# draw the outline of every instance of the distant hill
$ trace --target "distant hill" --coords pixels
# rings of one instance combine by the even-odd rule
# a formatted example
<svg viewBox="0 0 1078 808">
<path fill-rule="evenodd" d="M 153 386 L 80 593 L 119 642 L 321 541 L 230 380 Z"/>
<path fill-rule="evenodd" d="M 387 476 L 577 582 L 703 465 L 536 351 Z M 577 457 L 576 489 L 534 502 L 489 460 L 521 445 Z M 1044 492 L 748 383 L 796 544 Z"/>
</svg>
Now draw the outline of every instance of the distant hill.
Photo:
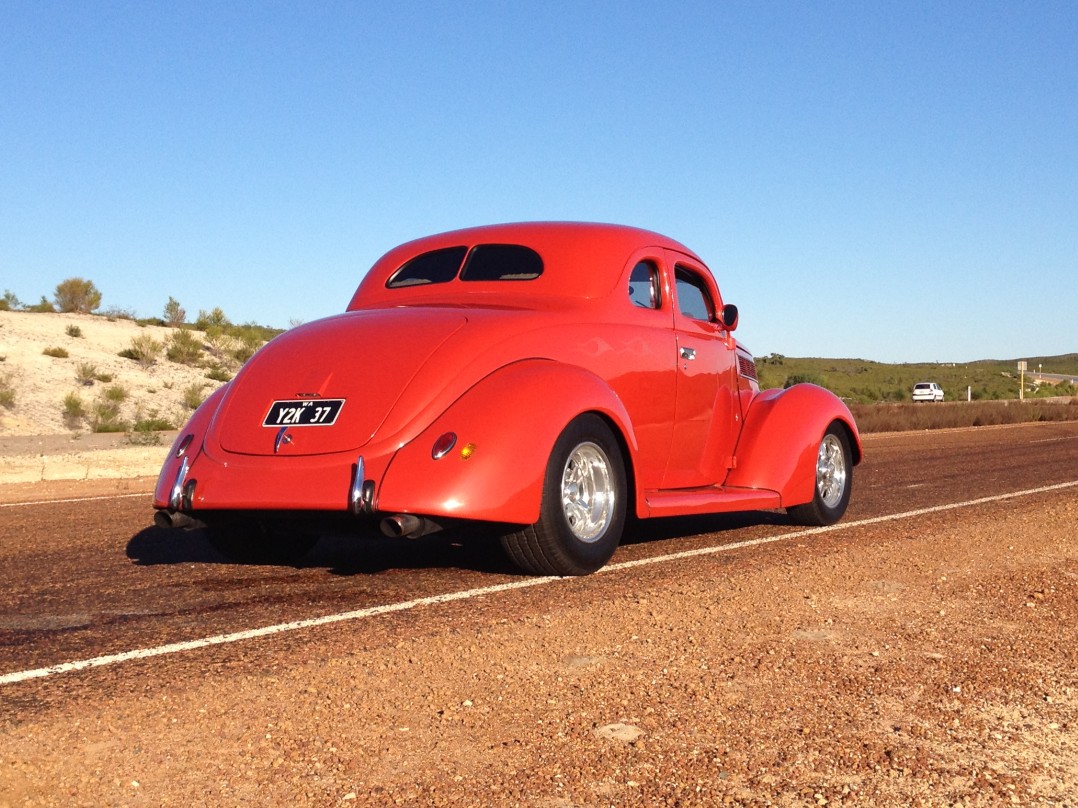
<svg viewBox="0 0 1078 808">
<path fill-rule="evenodd" d="M 813 382 L 827 388 L 848 401 L 863 403 L 908 401 L 914 384 L 921 381 L 934 381 L 942 386 L 948 400 L 966 400 L 968 387 L 974 400 L 1016 399 L 1019 395 L 1018 360 L 981 360 L 964 363 L 913 363 L 889 364 L 860 359 L 799 358 L 774 354 L 756 359 L 762 388 L 784 387 L 799 381 Z M 1025 377 L 1027 398 L 1078 394 L 1078 390 L 1071 384 L 1040 383 L 1037 378 L 1038 366 L 1045 373 L 1073 375 L 1078 379 L 1078 353 L 1026 358 L 1029 370 Z"/>
</svg>

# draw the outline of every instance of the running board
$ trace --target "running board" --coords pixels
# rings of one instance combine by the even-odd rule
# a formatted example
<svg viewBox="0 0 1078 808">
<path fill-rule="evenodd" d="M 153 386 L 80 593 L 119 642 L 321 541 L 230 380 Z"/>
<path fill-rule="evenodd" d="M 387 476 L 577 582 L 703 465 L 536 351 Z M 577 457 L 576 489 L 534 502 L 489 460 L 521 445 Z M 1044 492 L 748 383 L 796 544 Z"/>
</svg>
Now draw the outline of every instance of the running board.
<svg viewBox="0 0 1078 808">
<path fill-rule="evenodd" d="M 761 489 L 708 487 L 696 489 L 683 489 L 667 491 L 649 491 L 644 494 L 649 517 L 692 515 L 782 508 L 779 492 Z"/>
</svg>

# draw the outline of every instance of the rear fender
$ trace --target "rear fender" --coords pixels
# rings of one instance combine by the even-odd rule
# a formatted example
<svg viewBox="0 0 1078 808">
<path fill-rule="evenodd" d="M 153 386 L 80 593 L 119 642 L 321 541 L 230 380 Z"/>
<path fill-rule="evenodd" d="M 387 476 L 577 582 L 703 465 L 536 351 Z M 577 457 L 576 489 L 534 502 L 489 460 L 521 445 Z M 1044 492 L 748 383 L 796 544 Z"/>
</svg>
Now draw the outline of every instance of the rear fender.
<svg viewBox="0 0 1078 808">
<path fill-rule="evenodd" d="M 585 412 L 595 412 L 606 418 L 626 449 L 626 463 L 637 451 L 627 411 L 613 390 L 597 376 L 581 368 L 552 361 L 535 359 L 518 362 L 499 369 L 471 388 L 428 427 L 396 453 L 376 491 L 375 509 L 388 513 L 405 513 L 524 524 L 535 523 L 539 518 L 544 476 L 553 445 L 570 420 Z M 457 435 L 456 445 L 441 459 L 433 458 L 434 443 L 447 432 Z"/>
<path fill-rule="evenodd" d="M 729 473 L 726 484 L 732 487 L 773 490 L 779 492 L 783 508 L 806 503 L 813 499 L 815 488 L 816 462 L 820 441 L 831 424 L 837 422 L 844 427 L 848 436 L 855 466 L 862 458 L 862 447 L 854 419 L 847 406 L 829 390 L 810 384 L 796 384 L 785 390 L 767 390 L 754 397 L 746 413 L 736 452 L 736 468 Z"/>
<path fill-rule="evenodd" d="M 183 461 L 177 452 L 181 444 L 190 436 L 183 454 L 190 467 L 201 453 L 208 430 L 229 385 L 225 384 L 213 392 L 195 411 L 184 427 L 180 430 L 165 460 L 156 485 L 153 501 L 154 508 L 165 508 L 169 506 L 169 495 Z"/>
</svg>

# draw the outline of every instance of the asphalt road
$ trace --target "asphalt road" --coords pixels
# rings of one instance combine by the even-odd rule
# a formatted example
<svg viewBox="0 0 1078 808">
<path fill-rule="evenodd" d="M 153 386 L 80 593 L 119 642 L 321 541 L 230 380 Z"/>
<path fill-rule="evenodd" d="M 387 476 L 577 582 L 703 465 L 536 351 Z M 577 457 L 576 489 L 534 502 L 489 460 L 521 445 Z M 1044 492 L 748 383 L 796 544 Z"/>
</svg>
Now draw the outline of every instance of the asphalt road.
<svg viewBox="0 0 1078 808">
<path fill-rule="evenodd" d="M 62 488 L 44 487 L 39 501 L 0 501 L 0 806 L 37 798 L 42 804 L 187 804 L 217 788 L 215 802 L 277 801 L 352 804 L 711 804 L 717 793 L 739 804 L 840 802 L 866 794 L 907 804 L 946 785 L 948 796 L 935 804 L 993 804 L 1014 795 L 1050 802 L 1078 798 L 1073 716 L 1077 708 L 1072 645 L 1053 638 L 1074 619 L 1078 422 L 867 437 L 849 513 L 824 539 L 790 525 L 781 512 L 644 521 L 600 574 L 568 581 L 521 577 L 502 559 L 496 541 L 471 533 L 402 540 L 326 537 L 298 568 L 225 564 L 199 534 L 152 528 L 148 492 L 64 500 Z M 1005 743 L 1036 718 L 1053 745 Z M 621 752 L 596 747 L 595 732 L 610 728 Z M 615 723 L 594 728 L 603 716 L 632 718 L 643 730 Z M 105 663 L 88 670 L 46 669 L 92 659 Z M 346 618 L 330 627 L 301 622 L 336 615 Z M 961 711 L 955 705 L 969 693 L 981 694 Z M 646 730 L 646 742 L 617 735 Z"/>
<path fill-rule="evenodd" d="M 136 493 L 81 500 L 0 505 L 0 675 L 132 650 L 424 598 L 520 580 L 494 540 L 477 533 L 440 534 L 417 540 L 340 536 L 325 537 L 299 567 L 244 566 L 224 562 L 199 533 L 153 528 L 148 496 Z M 871 436 L 865 440 L 867 460 L 856 469 L 855 492 L 844 523 L 1078 480 L 1078 423 Z M 794 531 L 781 514 L 759 512 L 742 515 L 655 520 L 643 523 L 618 551 L 612 564 Z"/>
</svg>

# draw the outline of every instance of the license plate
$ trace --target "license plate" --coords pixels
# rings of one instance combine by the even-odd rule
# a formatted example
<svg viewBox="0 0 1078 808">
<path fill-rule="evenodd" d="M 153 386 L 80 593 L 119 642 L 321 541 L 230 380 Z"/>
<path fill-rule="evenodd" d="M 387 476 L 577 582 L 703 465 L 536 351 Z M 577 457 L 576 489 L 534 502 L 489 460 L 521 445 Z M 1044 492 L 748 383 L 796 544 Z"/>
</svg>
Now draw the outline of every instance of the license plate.
<svg viewBox="0 0 1078 808">
<path fill-rule="evenodd" d="M 291 426 L 329 426 L 335 422 L 345 402 L 345 399 L 314 399 L 312 400 L 290 400 L 274 401 L 263 421 L 263 426 L 268 427 Z"/>
</svg>

